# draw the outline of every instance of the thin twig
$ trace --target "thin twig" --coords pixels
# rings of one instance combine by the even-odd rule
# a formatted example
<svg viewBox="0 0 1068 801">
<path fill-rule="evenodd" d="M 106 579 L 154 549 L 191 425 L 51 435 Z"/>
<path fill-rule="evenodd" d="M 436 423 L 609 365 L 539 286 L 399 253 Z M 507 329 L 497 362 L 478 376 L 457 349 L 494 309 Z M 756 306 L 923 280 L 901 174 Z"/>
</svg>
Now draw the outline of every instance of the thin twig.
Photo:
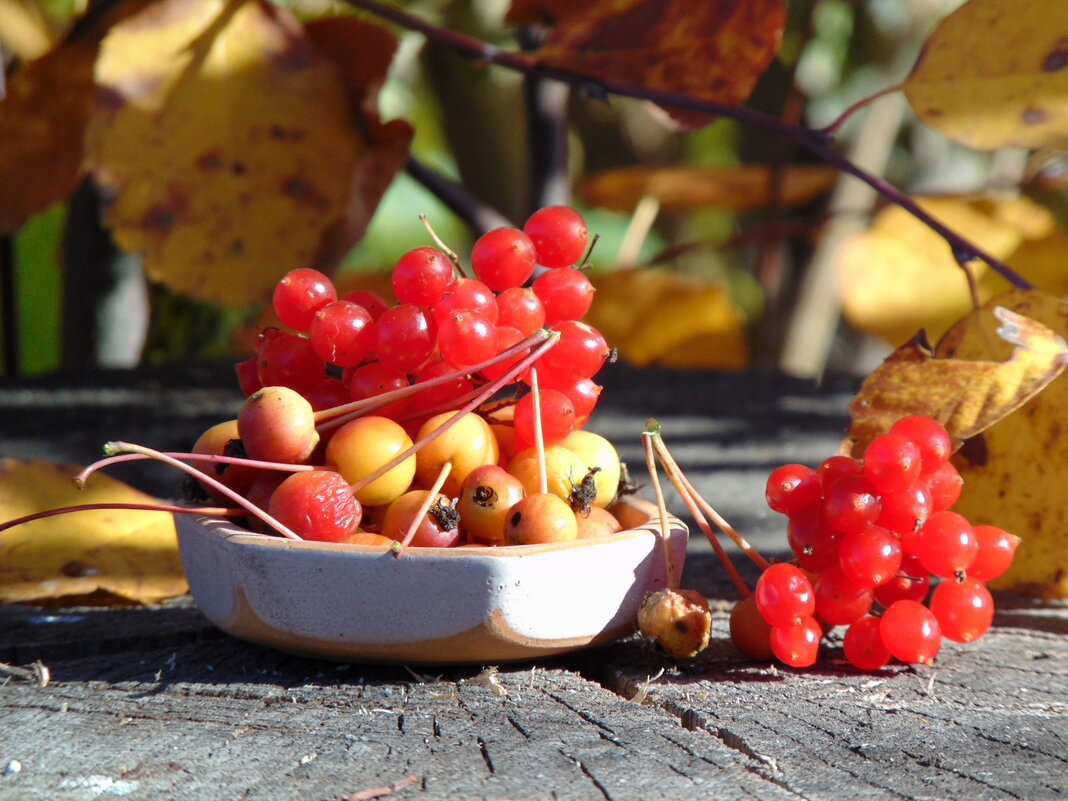
<svg viewBox="0 0 1068 801">
<path fill-rule="evenodd" d="M 680 585 L 680 578 L 675 564 L 673 550 L 671 546 L 669 516 L 663 492 L 660 484 L 652 442 L 652 438 L 655 434 L 647 429 L 642 436 L 643 449 L 647 466 L 654 492 L 661 524 L 661 545 L 663 552 L 668 580 L 668 589 L 677 590 Z"/>
<path fill-rule="evenodd" d="M 645 87 L 601 77 L 595 78 L 564 68 L 548 65 L 538 61 L 535 55 L 503 50 L 471 36 L 435 25 L 403 10 L 372 0 L 345 0 L 348 4 L 361 8 L 409 29 L 417 31 L 468 58 L 509 69 L 525 75 L 537 75 L 589 90 L 596 89 L 599 93 L 639 99 L 736 120 L 787 137 L 840 170 L 862 181 L 927 225 L 945 240 L 955 254 L 966 253 L 983 261 L 1017 288 L 1030 289 L 1034 286 L 1003 262 L 937 220 L 906 194 L 883 179 L 862 169 L 833 147 L 835 137 L 828 131 L 810 129 L 744 106 L 737 106 L 676 92 Z"/>
</svg>

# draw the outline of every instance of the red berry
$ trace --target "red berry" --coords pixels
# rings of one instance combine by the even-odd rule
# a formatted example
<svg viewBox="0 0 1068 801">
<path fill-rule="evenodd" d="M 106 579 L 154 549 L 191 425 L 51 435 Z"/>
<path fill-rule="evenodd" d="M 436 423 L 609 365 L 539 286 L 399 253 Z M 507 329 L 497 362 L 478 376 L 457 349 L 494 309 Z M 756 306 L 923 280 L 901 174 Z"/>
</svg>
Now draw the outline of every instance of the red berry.
<svg viewBox="0 0 1068 801">
<path fill-rule="evenodd" d="M 931 493 L 927 483 L 922 478 L 904 489 L 889 493 L 883 493 L 881 497 L 881 511 L 875 523 L 901 535 L 913 532 L 922 526 L 932 511 Z"/>
<path fill-rule="evenodd" d="M 792 626 L 800 620 L 813 614 L 815 610 L 815 599 L 812 587 L 808 579 L 798 567 L 788 563 L 775 563 L 766 568 L 759 578 L 754 592 L 758 609 L 766 621 L 773 626 Z"/>
<path fill-rule="evenodd" d="M 545 446 L 559 443 L 574 429 L 575 413 L 573 405 L 566 395 L 556 390 L 547 389 L 539 391 L 539 400 L 542 436 Z M 515 405 L 514 420 L 516 435 L 524 441 L 535 443 L 534 392 L 523 396 Z"/>
<path fill-rule="evenodd" d="M 854 581 L 867 587 L 875 587 L 891 580 L 900 568 L 902 560 L 902 549 L 899 539 L 889 530 L 879 525 L 871 525 L 865 529 L 847 534 L 842 540 L 839 547 L 839 563 L 845 575 Z"/>
<path fill-rule="evenodd" d="M 594 327 L 571 319 L 555 324 L 552 328 L 560 334 L 559 341 L 536 362 L 538 370 L 552 375 L 559 381 L 576 381 L 586 378 L 591 378 L 601 367 L 608 358 L 610 351 L 602 335 Z"/>
<path fill-rule="evenodd" d="M 375 321 L 385 312 L 389 305 L 385 299 L 380 295 L 370 290 L 355 290 L 344 295 L 341 299 L 361 305 L 367 310 L 371 317 Z"/>
<path fill-rule="evenodd" d="M 880 618 L 866 616 L 852 623 L 847 630 L 843 642 L 843 648 L 847 660 L 856 667 L 863 670 L 876 670 L 882 668 L 891 659 L 891 654 L 883 642 L 880 633 Z"/>
<path fill-rule="evenodd" d="M 785 464 L 773 470 L 766 481 L 765 496 L 768 506 L 773 510 L 789 516 L 820 500 L 822 493 L 822 487 L 818 476 L 814 470 L 799 464 Z"/>
<path fill-rule="evenodd" d="M 826 459 L 815 469 L 825 492 L 838 479 L 846 475 L 861 473 L 863 469 L 861 463 L 847 456 L 836 455 Z"/>
<path fill-rule="evenodd" d="M 498 325 L 516 328 L 525 336 L 545 326 L 545 309 L 541 301 L 531 288 L 519 287 L 512 287 L 498 294 L 496 300 L 499 312 Z"/>
<path fill-rule="evenodd" d="M 903 541 L 904 546 L 917 556 L 929 572 L 944 578 L 951 578 L 961 571 L 966 571 L 975 559 L 978 549 L 978 543 L 972 527 L 964 517 L 951 511 L 941 511 L 932 514 L 924 525 L 913 535 Z"/>
<path fill-rule="evenodd" d="M 909 553 L 903 553 L 901 566 L 898 572 L 891 580 L 876 587 L 874 592 L 876 600 L 885 607 L 892 605 L 895 601 L 905 599 L 922 602 L 926 596 L 930 585 L 929 574 L 917 557 Z"/>
<path fill-rule="evenodd" d="M 323 361 L 343 367 L 356 365 L 366 358 L 375 342 L 374 322 L 369 312 L 364 307 L 350 301 L 340 300 L 325 305 L 316 312 L 309 327 L 309 340 L 316 353 Z"/>
<path fill-rule="evenodd" d="M 493 357 L 498 351 L 497 326 L 477 313 L 465 310 L 459 310 L 439 321 L 437 336 L 437 344 L 442 357 L 448 364 L 458 369 L 467 368 Z"/>
<path fill-rule="evenodd" d="M 551 268 L 562 268 L 576 263 L 582 258 L 587 242 L 588 234 L 586 224 L 579 213 L 569 207 L 559 205 L 545 207 L 533 213 L 524 225 L 523 231 L 529 236 L 535 247 L 538 263 Z"/>
<path fill-rule="evenodd" d="M 983 581 L 987 581 L 1002 575 L 1010 565 L 1021 538 L 992 525 L 977 525 L 973 529 L 978 545 L 976 556 L 967 570 L 968 577 Z"/>
<path fill-rule="evenodd" d="M 436 344 L 436 330 L 431 320 L 420 307 L 410 304 L 401 304 L 388 309 L 375 324 L 376 335 L 375 352 L 380 362 L 393 369 L 406 373 L 414 373 L 427 363 L 434 351 Z"/>
<path fill-rule="evenodd" d="M 315 311 L 336 299 L 336 289 L 328 277 L 320 271 L 309 268 L 300 268 L 287 273 L 275 287 L 272 300 L 273 309 L 282 323 L 298 331 L 307 331 Z"/>
<path fill-rule="evenodd" d="M 476 240 L 471 257 L 471 265 L 476 277 L 494 291 L 499 292 L 524 284 L 533 273 L 536 262 L 536 256 L 534 244 L 526 234 L 518 229 L 509 227 L 501 227 L 485 233 Z"/>
<path fill-rule="evenodd" d="M 542 303 L 545 311 L 545 324 L 550 325 L 565 320 L 576 320 L 582 318 L 588 311 L 592 303 L 595 289 L 589 278 L 580 270 L 572 267 L 546 271 L 535 279 L 532 286 L 533 290 Z"/>
<path fill-rule="evenodd" d="M 864 452 L 863 465 L 864 474 L 873 485 L 881 492 L 894 492 L 904 489 L 914 482 L 920 475 L 920 450 L 914 443 L 902 436 L 893 433 L 877 436 L 871 441 Z"/>
<path fill-rule="evenodd" d="M 475 279 L 460 277 L 450 283 L 441 297 L 433 306 L 433 316 L 437 324 L 457 311 L 464 310 L 474 311 L 494 324 L 498 322 L 499 312 L 495 295 L 484 283 Z"/>
<path fill-rule="evenodd" d="M 278 332 L 274 335 L 263 339 L 257 351 L 257 370 L 259 380 L 262 386 L 285 386 L 300 392 L 306 391 L 326 377 L 324 361 L 315 353 L 309 340 L 298 335 L 284 332 Z"/>
<path fill-rule="evenodd" d="M 822 633 L 819 623 L 812 616 L 805 616 L 792 625 L 773 626 L 770 635 L 770 644 L 773 654 L 783 663 L 792 667 L 808 667 L 815 663 L 818 653 L 818 648 Z"/>
<path fill-rule="evenodd" d="M 906 600 L 898 600 L 885 611 L 880 620 L 880 633 L 883 643 L 893 656 L 903 662 L 910 663 L 932 664 L 941 644 L 941 631 L 938 621 L 929 609 L 916 601 Z"/>
<path fill-rule="evenodd" d="M 948 458 L 952 449 L 950 437 L 942 424 L 932 418 L 920 415 L 912 415 L 900 419 L 891 426 L 890 433 L 900 435 L 914 443 L 919 450 L 921 459 L 921 473 L 927 474 L 936 471 Z"/>
<path fill-rule="evenodd" d="M 268 513 L 305 539 L 335 542 L 344 539 L 358 527 L 362 514 L 361 504 L 354 497 L 347 481 L 337 472 L 324 470 L 293 473 L 273 491 L 268 508 Z"/>
<path fill-rule="evenodd" d="M 435 248 L 424 246 L 407 251 L 398 261 L 391 274 L 391 283 L 394 294 L 399 303 L 427 307 L 431 306 L 437 302 L 453 279 L 453 268 L 445 254 Z"/>
<path fill-rule="evenodd" d="M 801 568 L 811 572 L 819 572 L 837 563 L 839 543 L 843 535 L 824 520 L 822 512 L 822 504 L 817 503 L 809 506 L 790 516 L 787 528 L 787 536 L 789 544 Z"/>
<path fill-rule="evenodd" d="M 960 581 L 952 580 L 942 581 L 935 589 L 930 600 L 930 609 L 939 622 L 943 636 L 951 640 L 964 643 L 973 641 L 984 634 L 993 620 L 994 606 L 991 594 L 981 581 L 968 577 Z"/>
<path fill-rule="evenodd" d="M 881 511 L 881 501 L 877 490 L 862 473 L 850 473 L 837 479 L 826 489 L 822 507 L 824 519 L 833 527 L 844 533 L 848 533 L 860 530 L 874 523 Z"/>
<path fill-rule="evenodd" d="M 868 613 L 873 603 L 873 590 L 871 586 L 858 583 L 846 575 L 839 566 L 833 565 L 822 572 L 817 578 L 814 586 L 815 600 L 815 612 L 821 618 L 832 625 L 849 625 Z"/>
<path fill-rule="evenodd" d="M 932 473 L 925 474 L 923 477 L 927 484 L 931 497 L 931 507 L 933 512 L 950 509 L 960 496 L 963 484 L 963 479 L 951 462 L 946 461 Z"/>
</svg>

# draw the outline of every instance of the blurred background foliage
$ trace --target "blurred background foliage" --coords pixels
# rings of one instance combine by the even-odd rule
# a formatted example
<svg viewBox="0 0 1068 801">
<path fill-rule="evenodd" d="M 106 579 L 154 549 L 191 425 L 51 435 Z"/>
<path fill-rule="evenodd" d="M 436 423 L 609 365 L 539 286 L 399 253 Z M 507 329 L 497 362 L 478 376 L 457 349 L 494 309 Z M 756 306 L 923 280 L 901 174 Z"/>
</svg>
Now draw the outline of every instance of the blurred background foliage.
<svg viewBox="0 0 1068 801">
<path fill-rule="evenodd" d="M 598 289 L 597 323 L 631 361 L 702 367 L 776 366 L 813 377 L 827 370 L 864 373 L 917 325 L 947 323 L 970 305 L 966 280 L 945 252 L 949 306 L 909 313 L 926 295 L 923 276 L 896 276 L 892 257 L 883 277 L 854 269 L 852 283 L 839 280 L 844 251 L 861 266 L 876 259 L 856 243 L 881 205 L 872 192 L 817 166 L 790 140 L 725 119 L 685 131 L 648 103 L 548 87 L 567 152 L 563 177 L 533 162 L 548 145 L 525 125 L 524 77 L 468 61 L 418 34 L 394 28 L 399 46 L 377 100 L 382 120 L 405 119 L 415 129 L 410 152 L 418 164 L 459 184 L 469 201 L 519 225 L 537 205 L 564 201 L 579 208 L 598 239 L 592 262 Z M 235 307 L 190 299 L 146 280 L 137 256 L 120 252 L 101 223 L 99 194 L 87 182 L 69 199 L 27 220 L 3 239 L 3 305 L 7 376 L 101 365 L 112 366 L 246 355 L 257 327 L 270 321 L 261 302 Z M 934 24 L 959 5 L 959 0 L 790 0 L 779 53 L 757 83 L 748 105 L 784 120 L 817 127 L 829 124 L 853 104 L 904 80 Z M 1026 177 L 1049 174 L 1056 159 L 1019 150 L 976 151 L 952 143 L 914 118 L 899 92 L 876 100 L 842 124 L 837 143 L 859 164 L 910 191 L 969 197 L 1001 188 L 1017 195 Z M 363 237 L 341 260 L 334 277 L 343 288 L 378 287 L 402 252 L 430 241 L 418 215 L 426 214 L 438 235 L 463 256 L 478 233 L 409 170 L 392 179 Z M 61 41 L 91 0 L 0 0 L 0 41 L 9 85 L 18 69 Z M 508 0 L 417 0 L 394 4 L 423 18 L 514 51 L 525 46 L 515 27 L 504 23 Z M 355 13 L 343 1 L 287 0 L 283 4 L 301 21 Z M 842 294 L 847 287 L 863 298 L 909 282 L 891 320 Z M 1046 195 L 1050 227 L 1060 232 L 1059 197 Z M 663 268 L 640 275 L 619 276 L 633 266 Z M 670 166 L 671 174 L 616 172 Z M 765 165 L 763 174 L 746 176 L 740 165 Z M 305 265 L 270 265 L 276 271 Z"/>
</svg>

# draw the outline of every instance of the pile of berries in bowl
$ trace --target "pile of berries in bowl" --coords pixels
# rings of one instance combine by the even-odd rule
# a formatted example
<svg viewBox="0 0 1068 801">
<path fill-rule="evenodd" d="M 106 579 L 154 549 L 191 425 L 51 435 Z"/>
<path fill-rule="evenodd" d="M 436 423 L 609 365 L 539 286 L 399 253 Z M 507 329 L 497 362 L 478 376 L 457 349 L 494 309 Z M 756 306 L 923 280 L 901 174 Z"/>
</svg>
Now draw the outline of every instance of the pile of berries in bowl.
<svg viewBox="0 0 1068 801">
<path fill-rule="evenodd" d="M 593 288 L 581 265 L 587 250 L 587 228 L 577 211 L 556 205 L 536 212 L 523 227 L 491 230 L 475 242 L 467 275 L 459 259 L 445 248 L 417 247 L 400 258 L 391 274 L 395 305 L 364 289 L 339 297 L 329 278 L 314 269 L 296 269 L 278 282 L 272 307 L 285 327 L 262 330 L 253 356 L 236 367 L 246 398 L 236 419 L 216 424 L 192 448 L 201 460 L 200 487 L 228 510 L 228 519 L 179 519 L 179 542 L 192 593 L 207 616 L 232 633 L 282 648 L 328 656 L 416 662 L 501 660 L 561 652 L 629 633 L 643 593 L 668 584 L 667 564 L 684 559 L 686 527 L 656 515 L 652 505 L 620 493 L 621 464 L 612 444 L 584 427 L 601 393 L 593 377 L 612 355 L 599 331 L 580 321 L 592 302 Z"/>
</svg>

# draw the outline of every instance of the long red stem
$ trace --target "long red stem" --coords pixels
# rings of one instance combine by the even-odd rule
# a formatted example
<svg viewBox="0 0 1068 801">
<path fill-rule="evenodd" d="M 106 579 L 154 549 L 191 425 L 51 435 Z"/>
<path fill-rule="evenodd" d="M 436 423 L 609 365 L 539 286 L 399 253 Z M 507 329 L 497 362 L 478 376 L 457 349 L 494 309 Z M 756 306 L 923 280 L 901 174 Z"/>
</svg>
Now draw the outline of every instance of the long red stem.
<svg viewBox="0 0 1068 801">
<path fill-rule="evenodd" d="M 155 511 L 173 513 L 187 513 L 211 516 L 243 516 L 247 513 L 244 509 L 224 507 L 190 507 L 166 504 L 144 503 L 115 503 L 101 502 L 60 507 L 34 513 L 0 523 L 0 532 L 28 522 L 53 516 L 83 511 L 103 510 L 107 509 Z"/>
<path fill-rule="evenodd" d="M 654 491 L 661 524 L 661 542 L 668 580 L 668 589 L 677 590 L 680 585 L 681 578 L 678 573 L 670 540 L 670 534 L 669 515 L 661 486 L 650 436 L 643 432 L 642 441 L 647 468 Z"/>
</svg>

